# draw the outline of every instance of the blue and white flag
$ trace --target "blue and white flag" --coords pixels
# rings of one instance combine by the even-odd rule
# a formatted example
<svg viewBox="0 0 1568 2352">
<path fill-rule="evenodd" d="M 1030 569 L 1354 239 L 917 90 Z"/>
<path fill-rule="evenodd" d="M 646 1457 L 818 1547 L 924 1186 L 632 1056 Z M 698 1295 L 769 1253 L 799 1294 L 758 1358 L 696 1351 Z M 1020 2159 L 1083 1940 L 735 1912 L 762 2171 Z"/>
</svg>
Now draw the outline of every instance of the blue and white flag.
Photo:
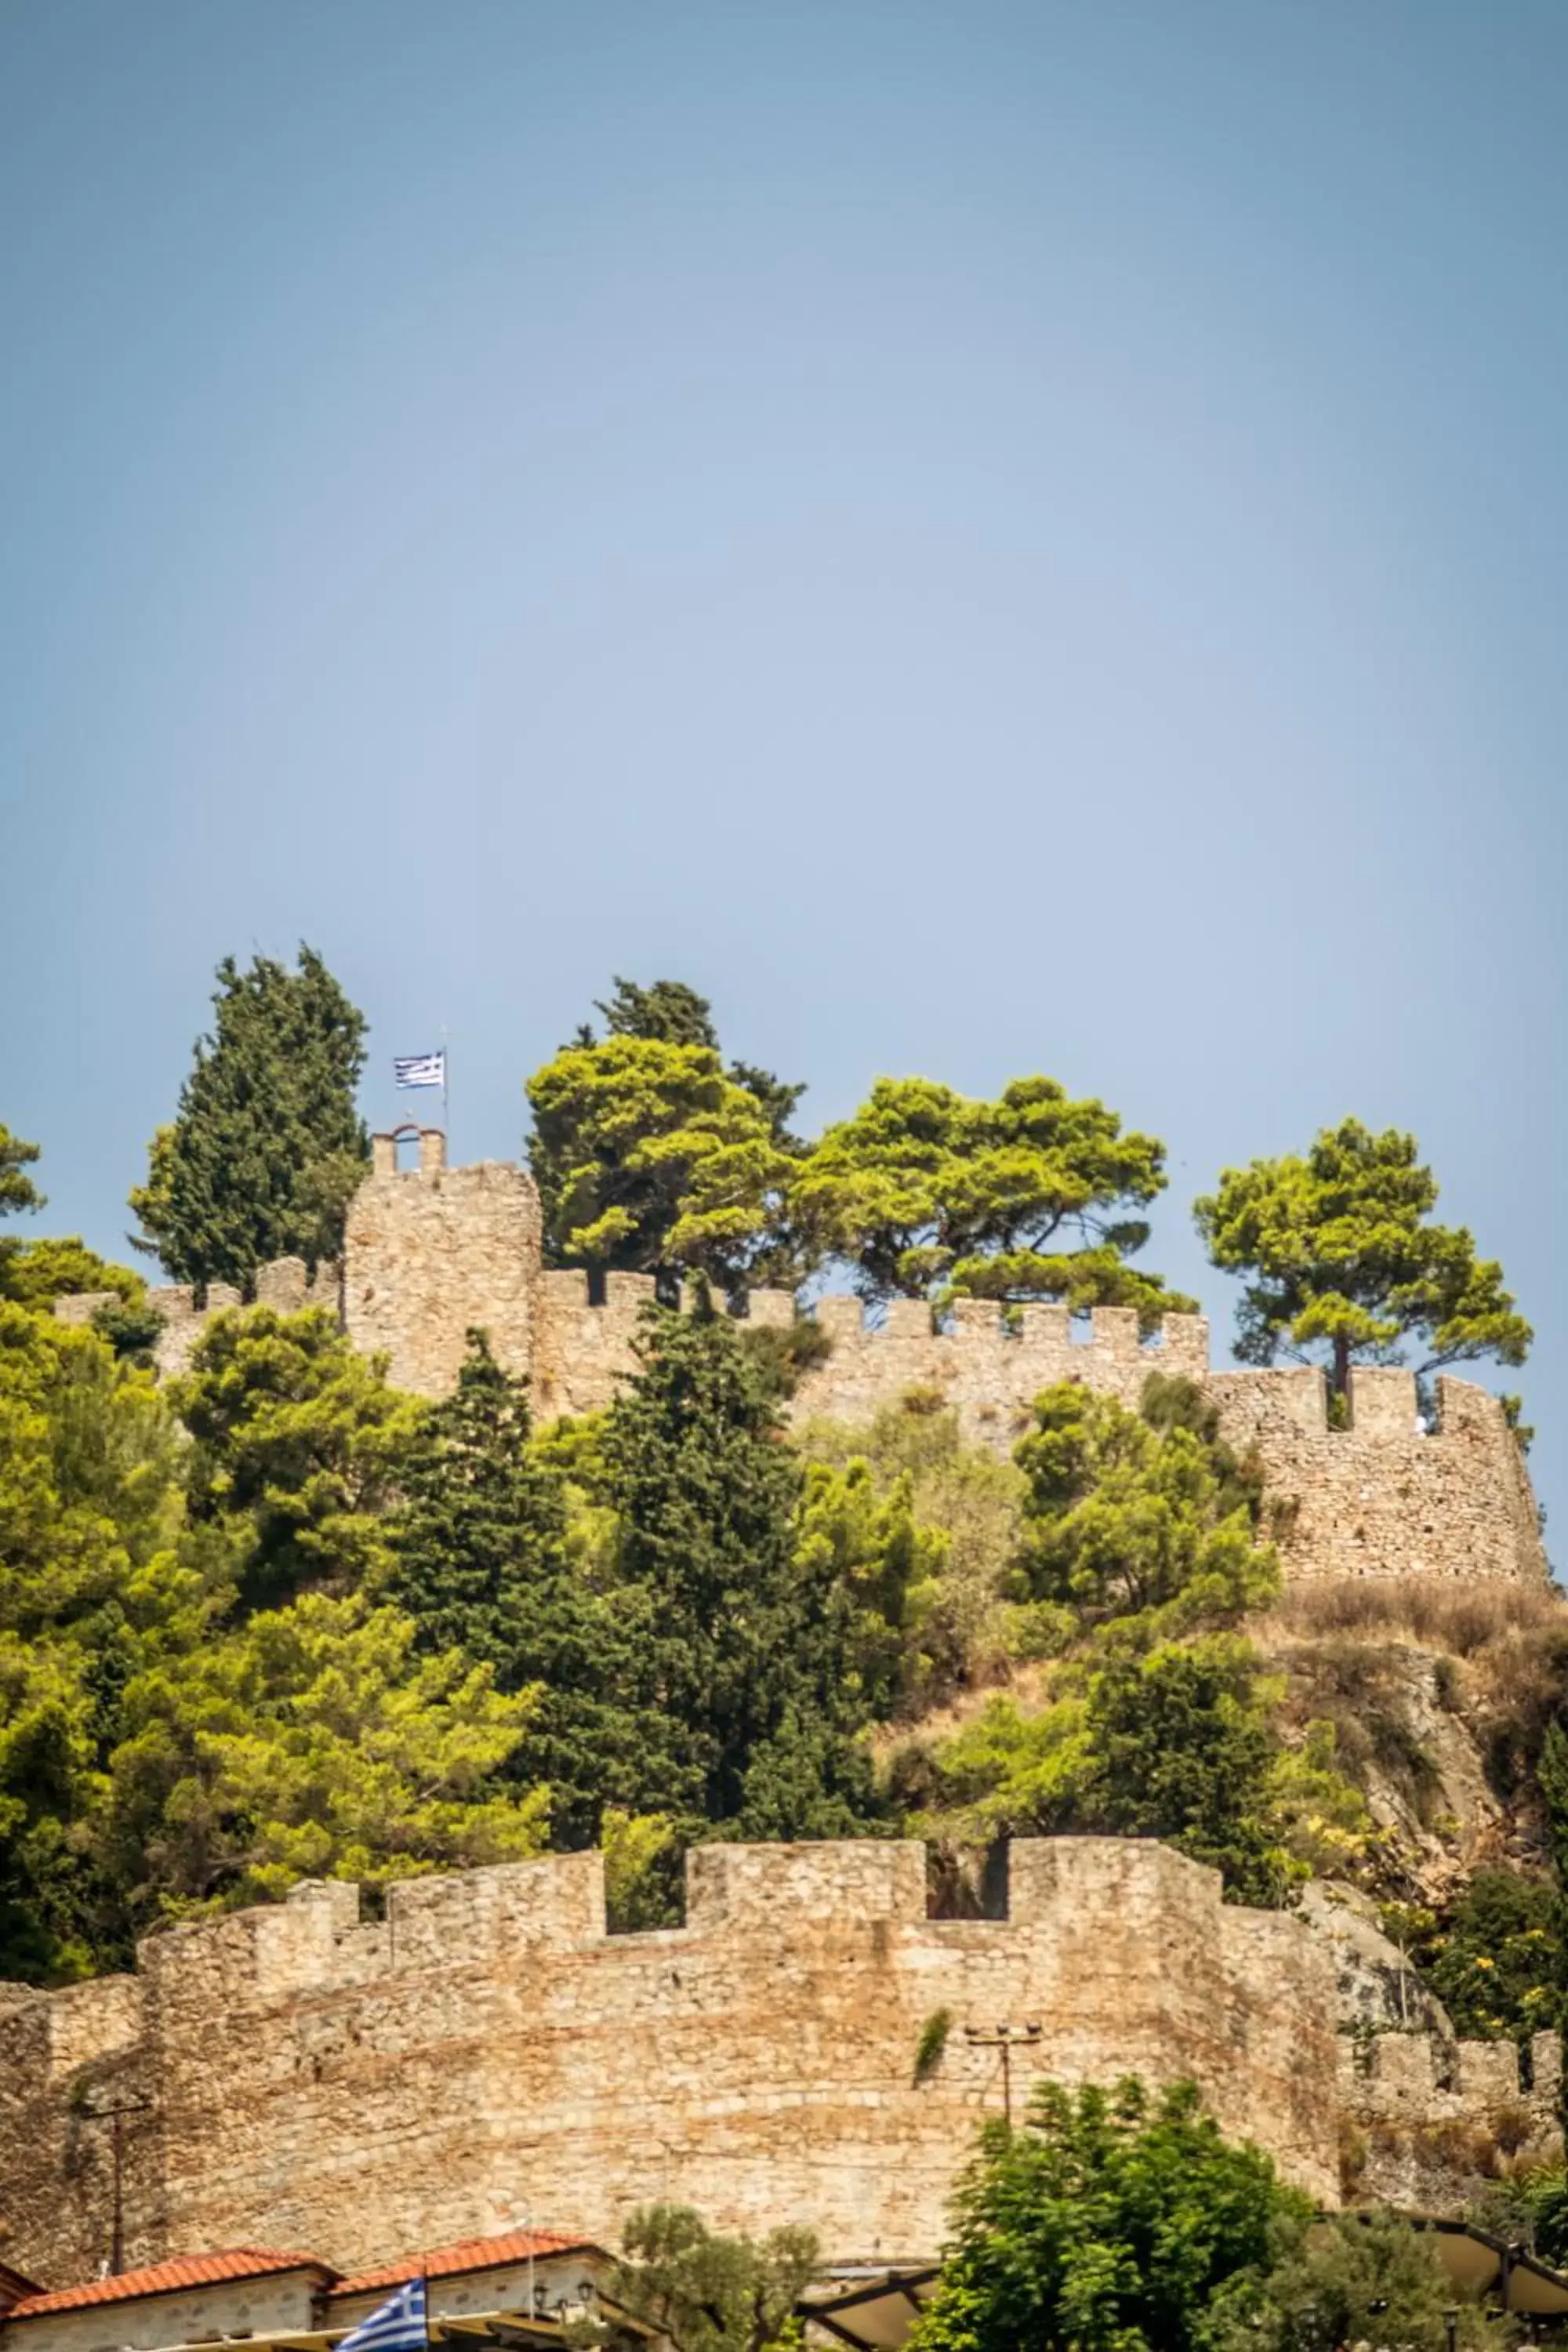
<svg viewBox="0 0 1568 2352">
<path fill-rule="evenodd" d="M 395 1085 L 399 1089 L 446 1086 L 446 1053 L 444 1048 L 436 1053 L 395 1058 Z"/>
<path fill-rule="evenodd" d="M 426 2280 L 422 2275 L 407 2282 L 371 2315 L 342 2337 L 336 2352 L 424 2352 L 428 2342 L 426 2311 Z"/>
</svg>

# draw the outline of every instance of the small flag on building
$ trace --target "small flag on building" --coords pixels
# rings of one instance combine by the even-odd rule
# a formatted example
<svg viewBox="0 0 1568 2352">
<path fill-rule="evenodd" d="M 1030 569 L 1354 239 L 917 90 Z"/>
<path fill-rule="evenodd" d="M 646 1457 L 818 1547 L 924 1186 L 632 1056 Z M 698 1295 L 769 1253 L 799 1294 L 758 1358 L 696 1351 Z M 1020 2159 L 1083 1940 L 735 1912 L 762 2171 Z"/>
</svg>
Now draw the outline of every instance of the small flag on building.
<svg viewBox="0 0 1568 2352">
<path fill-rule="evenodd" d="M 395 1085 L 399 1089 L 446 1086 L 446 1055 L 444 1047 L 437 1053 L 395 1058 Z"/>
<path fill-rule="evenodd" d="M 335 2352 L 424 2352 L 427 2345 L 426 2280 L 421 2275 L 407 2282 L 370 2315 L 341 2338 Z"/>
</svg>

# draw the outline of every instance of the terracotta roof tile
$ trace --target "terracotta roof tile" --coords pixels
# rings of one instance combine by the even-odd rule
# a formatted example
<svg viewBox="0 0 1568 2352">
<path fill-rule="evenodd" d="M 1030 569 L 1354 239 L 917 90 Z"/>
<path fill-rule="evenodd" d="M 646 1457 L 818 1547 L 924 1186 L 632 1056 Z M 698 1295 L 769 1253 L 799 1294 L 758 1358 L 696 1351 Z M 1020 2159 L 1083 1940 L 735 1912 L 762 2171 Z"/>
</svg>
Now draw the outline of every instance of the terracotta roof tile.
<svg viewBox="0 0 1568 2352">
<path fill-rule="evenodd" d="M 355 2295 L 384 2286 L 391 2287 L 420 2275 L 434 2278 L 481 2271 L 528 2259 L 582 2250 L 598 2251 L 585 2237 L 548 2231 L 520 2229 L 493 2237 L 466 2240 L 437 2249 L 410 2254 L 395 2263 L 338 2281 L 331 2291 L 333 2298 Z"/>
<path fill-rule="evenodd" d="M 314 2255 L 267 2248 L 243 2247 L 226 2251 L 177 2257 L 156 2265 L 120 2273 L 58 2290 L 30 2294 L 18 2301 L 7 2315 L 7 2326 L 44 2314 L 118 2302 L 209 2284 L 305 2269 L 329 2281 L 336 2274 Z"/>
</svg>

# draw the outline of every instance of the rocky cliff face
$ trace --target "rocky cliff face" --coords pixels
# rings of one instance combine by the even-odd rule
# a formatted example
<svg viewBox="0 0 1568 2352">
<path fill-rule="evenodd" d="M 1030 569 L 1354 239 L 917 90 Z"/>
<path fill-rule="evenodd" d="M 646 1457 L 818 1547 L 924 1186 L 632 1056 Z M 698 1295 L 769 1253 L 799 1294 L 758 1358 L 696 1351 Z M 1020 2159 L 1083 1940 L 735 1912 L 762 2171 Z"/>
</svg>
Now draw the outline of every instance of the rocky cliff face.
<svg viewBox="0 0 1568 2352">
<path fill-rule="evenodd" d="M 1285 1726 L 1289 1737 L 1315 1718 L 1333 1722 L 1341 1764 L 1363 1787 L 1380 1841 L 1371 1874 L 1377 1893 L 1441 1910 L 1477 1870 L 1500 1865 L 1544 1871 L 1546 1852 L 1532 1767 L 1545 1723 L 1568 1685 L 1568 1607 L 1554 1589 L 1468 1588 L 1408 1580 L 1289 1588 L 1275 1611 L 1253 1628 L 1259 1650 L 1286 1681 Z"/>
</svg>

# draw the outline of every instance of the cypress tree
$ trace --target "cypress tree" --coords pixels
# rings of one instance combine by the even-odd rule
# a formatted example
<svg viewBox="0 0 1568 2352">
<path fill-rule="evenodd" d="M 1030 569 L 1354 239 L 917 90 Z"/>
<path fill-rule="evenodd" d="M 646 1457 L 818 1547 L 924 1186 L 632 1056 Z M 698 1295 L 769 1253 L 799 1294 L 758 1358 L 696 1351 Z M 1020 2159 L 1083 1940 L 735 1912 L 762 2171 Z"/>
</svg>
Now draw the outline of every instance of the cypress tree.
<svg viewBox="0 0 1568 2352">
<path fill-rule="evenodd" d="M 640 1370 L 609 1412 L 602 1446 L 606 1496 L 617 1513 L 619 1600 L 640 1633 L 631 1655 L 636 1710 L 644 1720 L 662 1714 L 669 1725 L 666 1758 L 649 1757 L 639 1808 L 699 1812 L 707 1822 L 768 1838 L 845 1832 L 870 1810 L 869 1776 L 851 1737 L 855 1713 L 845 1695 L 841 1613 L 829 1582 L 801 1577 L 795 1558 L 801 1474 L 765 1381 L 729 1319 L 708 1313 L 682 1318 L 654 1308 L 637 1343 Z M 672 1784 L 660 1786 L 657 1770 L 674 1765 Z"/>
<path fill-rule="evenodd" d="M 507 1767 L 510 1777 L 551 1785 L 551 1843 L 566 1849 L 595 1843 L 605 1803 L 626 1803 L 640 1780 L 650 1742 L 623 1706 L 624 1654 L 636 1626 L 575 1568 L 568 1545 L 568 1510 L 560 1480 L 533 1451 L 525 1384 L 504 1372 L 482 1331 L 471 1329 L 457 1390 L 427 1412 L 402 1477 L 406 1504 L 395 1534 L 392 1598 L 417 1622 L 421 1647 L 437 1652 L 456 1648 L 491 1666 L 503 1694 L 536 1685 L 536 1702 L 526 1736 Z"/>
<path fill-rule="evenodd" d="M 147 1181 L 132 1191 L 129 1202 L 145 1231 L 135 1246 L 158 1256 L 172 1276 L 201 1287 L 220 1280 L 250 1294 L 258 1267 L 282 1255 L 298 1255 L 312 1265 L 341 1251 L 345 1208 L 363 1173 L 369 1142 L 355 1108 L 355 1090 L 363 1066 L 365 1022 L 314 950 L 301 945 L 297 971 L 259 955 L 243 973 L 230 958 L 218 966 L 214 1034 L 198 1041 L 175 1120 L 153 1138 Z"/>
</svg>

